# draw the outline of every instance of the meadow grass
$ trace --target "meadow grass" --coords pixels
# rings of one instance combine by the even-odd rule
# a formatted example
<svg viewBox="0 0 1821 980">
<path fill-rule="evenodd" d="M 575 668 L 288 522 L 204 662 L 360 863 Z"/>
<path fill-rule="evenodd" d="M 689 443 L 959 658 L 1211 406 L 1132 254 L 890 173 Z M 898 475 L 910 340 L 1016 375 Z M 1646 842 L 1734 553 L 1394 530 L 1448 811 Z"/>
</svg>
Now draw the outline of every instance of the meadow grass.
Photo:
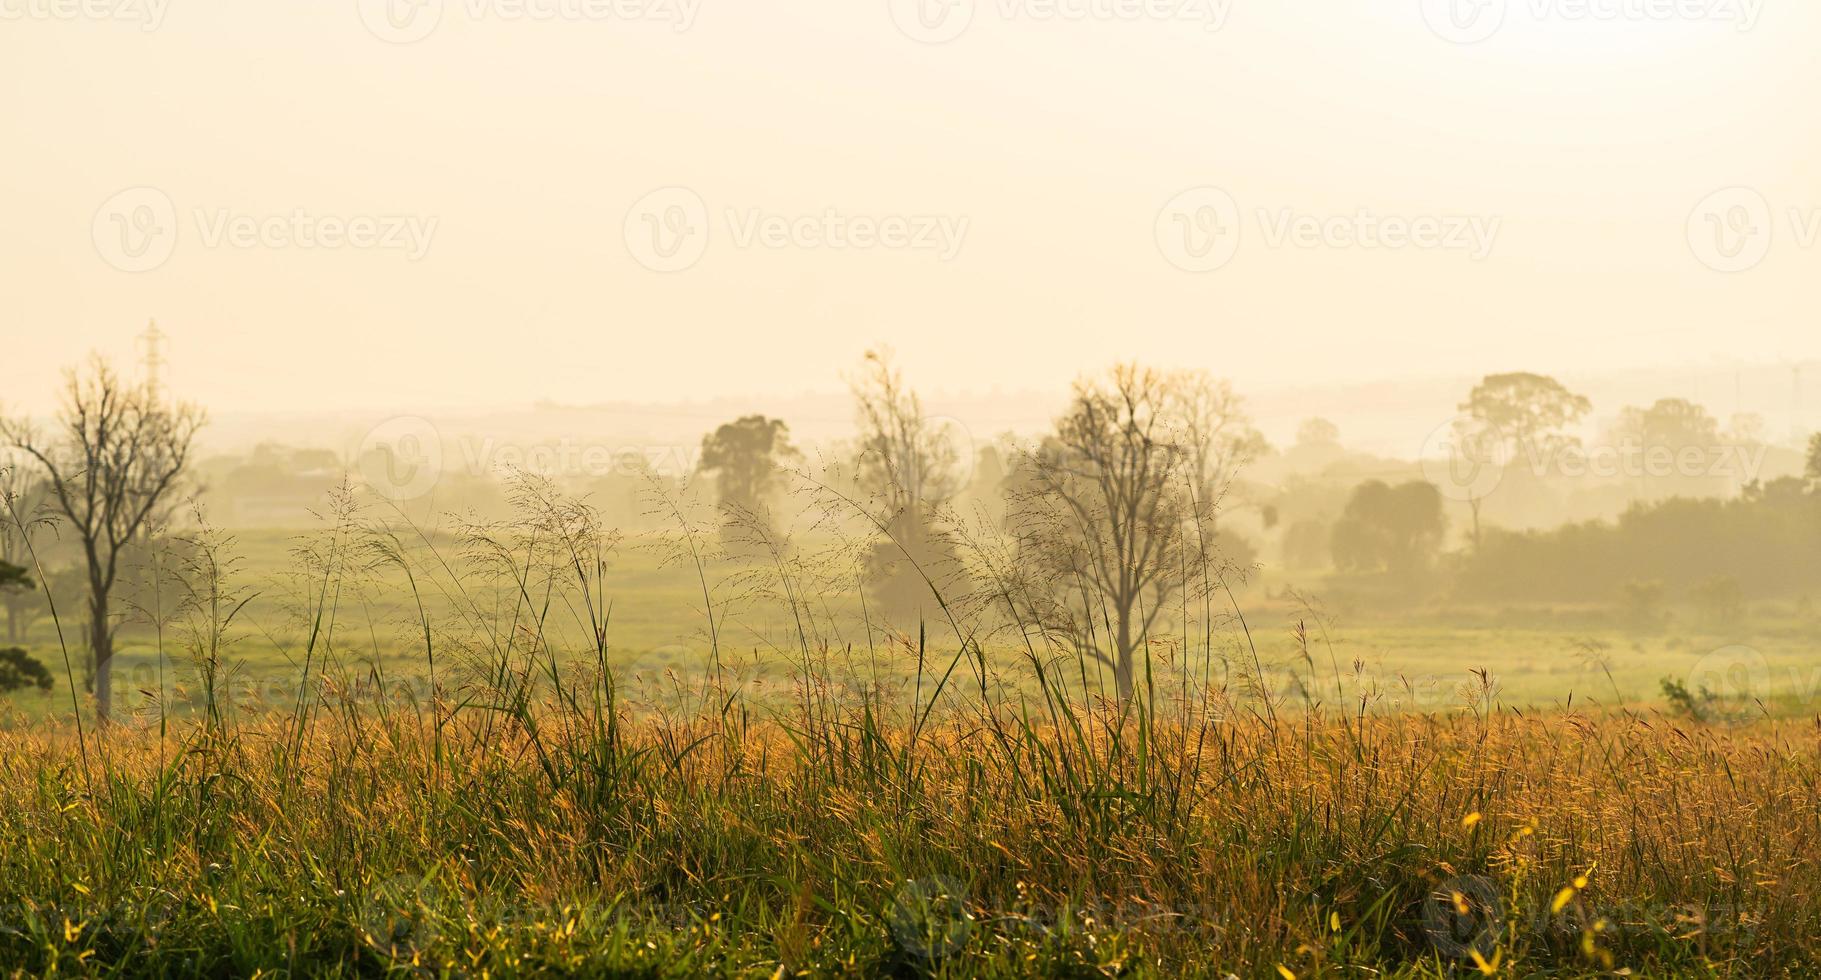
<svg viewBox="0 0 1821 980">
<path fill-rule="evenodd" d="M 1580 606 L 1522 605 L 1509 608 L 1451 604 L 1429 609 L 1356 602 L 1332 610 L 1335 623 L 1327 638 L 1345 669 L 1340 683 L 1347 699 L 1377 688 L 1387 710 L 1441 710 L 1454 706 L 1471 666 L 1492 670 L 1501 702 L 1528 710 L 1554 710 L 1592 700 L 1605 708 L 1662 706 L 1661 678 L 1686 677 L 1713 651 L 1743 645 L 1762 654 L 1770 673 L 1762 696 L 1771 715 L 1805 717 L 1817 709 L 1821 672 L 1813 657 L 1821 623 L 1784 603 L 1760 601 L 1737 623 L 1719 627 L 1684 611 L 1681 624 L 1643 629 L 1615 622 L 1610 602 Z M 710 654 L 694 572 L 665 560 L 662 534 L 628 535 L 603 571 L 603 586 L 616 600 L 609 664 L 627 689 L 665 685 L 673 675 L 698 684 Z M 305 642 L 299 622 L 285 611 L 299 531 L 239 528 L 233 534 L 239 573 L 254 595 L 245 617 L 261 626 L 238 637 L 230 657 L 233 682 L 246 688 L 243 702 L 291 703 L 298 680 L 296 652 Z M 424 675 L 421 630 L 407 576 L 389 566 L 368 570 L 359 604 L 343 609 L 341 651 L 421 691 Z M 1266 571 L 1238 588 L 1241 600 L 1261 627 L 1252 638 L 1275 691 L 1292 693 L 1308 669 L 1291 626 L 1308 612 L 1288 595 L 1294 590 L 1327 596 L 1323 576 Z M 134 618 L 122 626 L 114 666 L 116 694 L 129 708 L 180 712 L 193 695 L 187 656 L 167 639 L 162 650 L 152 627 Z M 742 661 L 753 679 L 787 687 L 796 672 L 775 648 L 794 642 L 781 608 L 747 617 L 721 637 L 724 657 Z M 62 688 L 48 692 L 21 690 L 0 701 L 0 728 L 69 717 L 72 703 Z M 53 622 L 41 615 L 17 644 L 61 675 L 61 655 Z M 856 587 L 821 597 L 824 617 L 854 621 L 862 613 Z M 460 600 L 433 593 L 422 598 L 434 619 L 455 615 Z M 915 665 L 891 657 L 877 664 L 880 674 L 902 683 Z M 996 657 L 1016 656 L 1016 646 L 984 639 Z M 1160 633 L 1182 632 L 1166 615 Z M 1008 679 L 1036 693 L 1028 676 Z M 1318 694 L 1332 702 L 1332 683 L 1324 683 Z M 1587 654 L 1599 650 L 1604 667 Z"/>
<path fill-rule="evenodd" d="M 693 672 L 633 683 L 616 666 L 608 557 L 620 543 L 576 503 L 528 491 L 523 521 L 443 542 L 348 513 L 298 550 L 290 619 L 255 631 L 282 653 L 292 684 L 259 710 L 239 700 L 225 673 L 249 594 L 223 575 L 225 540 L 200 535 L 189 550 L 169 644 L 185 651 L 193 711 L 137 713 L 102 730 L 73 716 L 0 733 L 0 964 L 17 975 L 789 975 L 1098 976 L 1811 975 L 1821 968 L 1821 874 L 1816 867 L 1821 722 L 1718 715 L 1707 724 L 1583 700 L 1544 712 L 1508 708 L 1489 672 L 1434 703 L 1397 706 L 1307 622 L 1294 625 L 1289 651 L 1260 653 L 1251 627 L 1185 607 L 1179 637 L 1147 655 L 1137 698 L 1107 700 L 1083 663 L 987 630 L 930 582 L 938 610 L 910 631 L 848 631 L 822 600 L 837 587 L 815 562 L 782 552 L 717 578 L 698 530 L 684 521 L 671 553 L 699 583 L 707 647 Z M 353 610 L 400 578 L 407 582 L 392 643 L 416 661 L 423 683 L 394 684 Z M 732 649 L 740 618 L 763 604 L 777 623 L 746 660 Z"/>
<path fill-rule="evenodd" d="M 542 707 L 464 712 L 396 704 L 380 710 L 170 735 L 117 731 L 93 740 L 86 765 L 66 733 L 8 734 L 1 743 L 0 959 L 22 975 L 198 975 L 415 973 L 705 975 L 843 974 L 1044 975 L 1508 975 L 1812 975 L 1817 963 L 1817 731 L 1811 723 L 1713 731 L 1645 717 L 1523 716 L 1502 710 L 1388 717 L 1270 719 L 1239 710 L 1186 726 L 1083 710 L 1056 725 L 1019 715 L 994 725 L 958 718 L 924 726 L 867 703 L 760 721 L 744 712 L 619 724 L 578 697 Z"/>
</svg>

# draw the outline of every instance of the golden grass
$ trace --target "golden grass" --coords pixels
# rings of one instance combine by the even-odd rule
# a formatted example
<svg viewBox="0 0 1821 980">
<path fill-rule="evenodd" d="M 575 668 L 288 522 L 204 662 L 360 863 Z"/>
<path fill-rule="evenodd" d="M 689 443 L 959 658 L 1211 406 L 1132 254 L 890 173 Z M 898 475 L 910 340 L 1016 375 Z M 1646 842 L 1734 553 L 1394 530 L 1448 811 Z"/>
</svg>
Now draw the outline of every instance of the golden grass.
<svg viewBox="0 0 1821 980">
<path fill-rule="evenodd" d="M 874 703 L 759 721 L 739 714 L 599 726 L 560 706 L 524 713 L 392 710 L 186 731 L 183 740 L 117 731 L 94 740 L 86 765 L 67 731 L 0 735 L 0 897 L 0 959 L 28 972 L 367 972 L 422 968 L 500 974 L 618 970 L 694 973 L 1186 974 L 1501 973 L 1802 974 L 1817 968 L 1821 729 L 1810 723 L 1713 730 L 1642 715 L 1525 717 L 1508 711 L 1352 719 L 1232 715 L 1189 725 L 1080 711 L 1081 727 L 1026 724 L 1000 711 L 943 716 L 916 736 Z"/>
</svg>

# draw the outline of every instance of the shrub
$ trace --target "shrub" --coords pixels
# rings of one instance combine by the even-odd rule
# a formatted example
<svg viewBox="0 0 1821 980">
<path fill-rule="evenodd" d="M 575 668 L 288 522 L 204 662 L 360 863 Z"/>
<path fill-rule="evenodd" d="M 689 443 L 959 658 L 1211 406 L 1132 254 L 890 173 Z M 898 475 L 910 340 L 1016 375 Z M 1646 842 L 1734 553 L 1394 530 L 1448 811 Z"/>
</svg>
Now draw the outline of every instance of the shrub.
<svg viewBox="0 0 1821 980">
<path fill-rule="evenodd" d="M 12 647 L 0 649 L 0 695 L 31 686 L 48 692 L 53 686 L 52 676 L 42 663 L 31 657 L 21 648 Z"/>
</svg>

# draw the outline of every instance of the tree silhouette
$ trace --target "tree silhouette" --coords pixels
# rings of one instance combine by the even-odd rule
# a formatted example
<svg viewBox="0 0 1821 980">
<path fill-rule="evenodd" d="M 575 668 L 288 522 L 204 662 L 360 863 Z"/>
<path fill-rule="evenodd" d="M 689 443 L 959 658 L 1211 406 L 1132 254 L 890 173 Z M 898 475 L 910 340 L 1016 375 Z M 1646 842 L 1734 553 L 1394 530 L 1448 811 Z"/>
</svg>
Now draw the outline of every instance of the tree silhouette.
<svg viewBox="0 0 1821 980">
<path fill-rule="evenodd" d="M 147 387 L 127 384 L 98 356 L 85 373 L 69 370 L 54 437 L 43 437 L 25 420 L 0 420 L 0 437 L 33 458 L 47 475 L 55 508 L 76 532 L 83 552 L 88 589 L 89 639 L 95 664 L 98 719 L 105 725 L 111 706 L 111 667 L 117 623 L 110 604 L 124 552 L 142 533 L 155 513 L 178 486 L 187 469 L 195 436 L 205 418 L 194 406 L 162 404 Z"/>
<path fill-rule="evenodd" d="M 1343 515 L 1332 531 L 1332 551 L 1337 568 L 1354 571 L 1382 571 L 1407 576 L 1425 569 L 1436 555 L 1446 529 L 1440 494 L 1432 483 L 1414 480 L 1395 487 L 1375 479 L 1357 486 Z"/>
<path fill-rule="evenodd" d="M 782 421 L 751 414 L 721 426 L 704 439 L 697 471 L 714 476 L 718 503 L 726 519 L 723 525 L 723 534 L 737 537 L 739 527 L 756 521 L 766 530 L 774 528 L 769 508 L 781 484 L 782 466 L 801 455 L 790 443 L 788 426 Z"/>
<path fill-rule="evenodd" d="M 0 694 L 6 694 L 32 685 L 46 692 L 51 690 L 54 682 L 50 673 L 44 665 L 27 654 L 23 649 L 13 647 L 0 650 Z"/>
<path fill-rule="evenodd" d="M 1022 579 L 1009 593 L 1022 616 L 1072 647 L 1077 653 L 1111 669 L 1121 703 L 1134 696 L 1137 651 L 1148 642 L 1152 626 L 1184 583 L 1182 573 L 1212 547 L 1213 528 L 1200 526 L 1201 502 L 1209 450 L 1192 442 L 1212 430 L 1189 424 L 1199 396 L 1182 377 L 1132 365 L 1115 367 L 1104 379 L 1078 382 L 1071 404 L 1045 443 L 1020 460 L 1008 518 L 1017 539 Z"/>
<path fill-rule="evenodd" d="M 41 520 L 48 490 L 23 458 L 9 459 L 0 456 L 0 604 L 7 613 L 7 641 L 18 642 L 26 609 L 34 600 L 35 587 L 25 575 L 24 568 L 28 562 L 26 537 L 34 523 Z M 9 577 L 3 570 L 8 567 L 19 569 L 16 577 Z"/>
<path fill-rule="evenodd" d="M 1554 378 L 1530 373 L 1508 373 L 1486 376 L 1459 408 L 1474 419 L 1496 431 L 1506 444 L 1508 459 L 1515 460 L 1522 454 L 1540 462 L 1549 454 L 1579 443 L 1566 430 L 1592 410 L 1589 399 L 1570 391 Z"/>
<path fill-rule="evenodd" d="M 866 500 L 870 518 L 883 529 L 886 539 L 873 547 L 867 561 L 867 578 L 876 601 L 889 614 L 905 615 L 934 606 L 931 585 L 962 591 L 962 567 L 953 541 L 938 524 L 939 513 L 963 489 L 962 454 L 972 448 L 958 447 L 952 433 L 925 414 L 920 398 L 907 386 L 886 349 L 867 352 L 863 371 L 852 383 L 860 432 L 855 479 Z"/>
</svg>

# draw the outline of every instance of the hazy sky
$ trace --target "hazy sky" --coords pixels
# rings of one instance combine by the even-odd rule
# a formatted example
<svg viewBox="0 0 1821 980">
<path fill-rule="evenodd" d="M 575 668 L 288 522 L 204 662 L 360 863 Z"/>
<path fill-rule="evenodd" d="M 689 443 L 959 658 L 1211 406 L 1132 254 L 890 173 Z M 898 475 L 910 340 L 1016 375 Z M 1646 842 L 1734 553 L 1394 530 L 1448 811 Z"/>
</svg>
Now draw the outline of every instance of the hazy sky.
<svg viewBox="0 0 1821 980">
<path fill-rule="evenodd" d="M 221 412 L 337 405 L 406 409 L 831 390 L 875 340 L 894 344 L 913 380 L 934 389 L 1060 388 L 1074 375 L 1122 358 L 1207 367 L 1253 389 L 1522 368 L 1566 372 L 1698 363 L 1714 354 L 1764 362 L 1817 356 L 1813 280 L 1821 265 L 1821 138 L 1811 106 L 1821 88 L 1821 5 L 1808 0 L 949 0 L 396 0 L 283 3 L 208 0 L 0 0 L 0 127 L 7 151 L 0 167 L 0 403 L 37 410 L 51 404 L 57 369 L 95 348 L 125 359 L 150 316 L 172 336 L 173 388 Z"/>
</svg>

